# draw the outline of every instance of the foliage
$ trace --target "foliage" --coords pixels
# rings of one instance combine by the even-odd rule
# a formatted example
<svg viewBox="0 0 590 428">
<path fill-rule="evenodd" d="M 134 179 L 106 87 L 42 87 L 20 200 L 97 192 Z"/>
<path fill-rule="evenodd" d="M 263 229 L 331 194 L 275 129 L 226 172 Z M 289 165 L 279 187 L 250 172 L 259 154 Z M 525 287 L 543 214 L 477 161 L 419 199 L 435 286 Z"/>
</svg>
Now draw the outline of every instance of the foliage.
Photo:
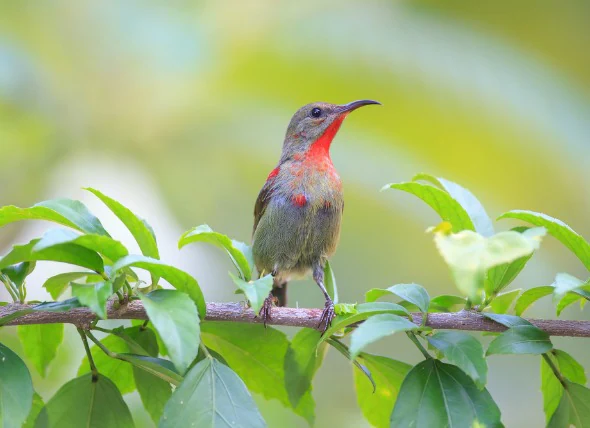
<svg viewBox="0 0 590 428">
<path fill-rule="evenodd" d="M 69 291 L 73 298 L 23 308 L 0 319 L 0 326 L 35 311 L 65 311 L 84 306 L 97 315 L 95 321 L 78 329 L 86 354 L 76 378 L 66 382 L 46 404 L 35 394 L 28 369 L 19 356 L 0 343 L 0 418 L 3 426 L 134 426 L 133 418 L 122 396 L 136 390 L 153 420 L 161 427 L 198 425 L 259 427 L 266 425 L 250 393 L 278 401 L 313 425 L 316 411 L 312 383 L 328 349 L 335 349 L 352 362 L 359 406 L 371 424 L 378 427 L 391 426 L 501 426 L 501 411 L 486 388 L 489 356 L 522 353 L 540 355 L 544 409 L 548 426 L 588 426 L 590 420 L 589 393 L 583 367 L 570 354 L 554 348 L 548 334 L 519 316 L 539 299 L 552 294 L 558 312 L 578 300 L 590 300 L 590 283 L 561 272 L 550 285 L 505 291 L 535 253 L 545 233 L 557 238 L 589 268 L 590 245 L 566 224 L 547 215 L 526 211 L 509 211 L 498 218 L 519 219 L 535 225 L 497 232 L 483 206 L 471 192 L 452 182 L 421 173 L 409 182 L 385 186 L 411 193 L 424 201 L 438 213 L 444 222 L 432 228 L 435 244 L 448 267 L 459 295 L 430 296 L 422 285 L 408 283 L 369 289 L 363 303 L 338 303 L 335 275 L 328 263 L 325 269 L 326 285 L 336 304 L 337 315 L 324 335 L 312 329 L 302 329 L 291 338 L 281 331 L 258 324 L 215 323 L 206 321 L 206 303 L 196 278 L 160 260 L 156 236 L 149 224 L 117 201 L 94 189 L 87 189 L 111 209 L 135 238 L 142 254 L 133 254 L 108 233 L 99 220 L 81 202 L 63 199 L 43 202 L 30 208 L 5 207 L 0 209 L 0 226 L 21 220 L 47 220 L 70 228 L 54 229 L 24 245 L 16 245 L 0 261 L 0 280 L 16 303 L 26 302 L 26 279 L 40 260 L 72 264 L 73 270 L 47 279 L 44 286 L 54 300 Z M 238 275 L 230 274 L 238 290 L 244 294 L 256 314 L 273 285 L 271 275 L 256 279 L 250 247 L 202 225 L 181 235 L 179 249 L 191 243 L 213 244 L 227 253 Z M 490 342 L 485 352 L 478 336 L 456 331 L 434 331 L 425 325 L 429 313 L 454 311 L 460 309 L 475 311 L 507 328 Z M 27 363 L 44 376 L 63 339 L 63 324 L 18 326 L 18 334 Z M 388 357 L 368 354 L 364 349 L 374 342 L 403 332 L 425 357 L 415 367 Z M 130 327 L 103 328 L 100 324 L 112 310 L 130 300 L 141 300 L 150 321 Z M 136 268 L 148 271 L 152 280 L 147 284 L 138 279 Z M 383 298 L 396 298 L 397 302 L 378 301 Z M 100 341 L 95 332 L 107 333 Z M 163 279 L 174 289 L 164 289 Z"/>
</svg>

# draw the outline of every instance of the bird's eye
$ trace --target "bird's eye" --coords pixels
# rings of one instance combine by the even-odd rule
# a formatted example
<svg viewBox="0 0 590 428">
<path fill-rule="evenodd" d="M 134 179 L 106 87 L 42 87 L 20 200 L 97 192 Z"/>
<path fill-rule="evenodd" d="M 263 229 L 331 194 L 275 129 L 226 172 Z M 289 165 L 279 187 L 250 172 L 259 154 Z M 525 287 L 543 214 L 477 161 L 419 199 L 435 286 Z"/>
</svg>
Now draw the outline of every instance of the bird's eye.
<svg viewBox="0 0 590 428">
<path fill-rule="evenodd" d="M 311 110 L 311 116 L 315 118 L 319 118 L 321 116 L 322 112 L 322 110 L 321 109 L 316 107 Z"/>
</svg>

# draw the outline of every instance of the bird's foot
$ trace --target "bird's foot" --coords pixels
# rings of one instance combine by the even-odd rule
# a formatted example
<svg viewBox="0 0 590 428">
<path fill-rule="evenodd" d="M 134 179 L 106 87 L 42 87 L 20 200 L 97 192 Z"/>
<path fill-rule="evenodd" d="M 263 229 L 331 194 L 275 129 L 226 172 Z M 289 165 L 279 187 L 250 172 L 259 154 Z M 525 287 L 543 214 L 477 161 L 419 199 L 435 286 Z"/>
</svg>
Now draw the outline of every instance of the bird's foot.
<svg viewBox="0 0 590 428">
<path fill-rule="evenodd" d="M 271 313 L 274 302 L 274 297 L 271 293 L 265 300 L 261 309 L 258 315 L 262 318 L 265 327 L 267 326 L 267 322 L 271 320 Z"/>
<path fill-rule="evenodd" d="M 327 300 L 324 308 L 321 315 L 320 321 L 317 328 L 322 330 L 322 336 L 330 326 L 333 319 L 335 315 L 334 304 L 331 300 Z"/>
</svg>

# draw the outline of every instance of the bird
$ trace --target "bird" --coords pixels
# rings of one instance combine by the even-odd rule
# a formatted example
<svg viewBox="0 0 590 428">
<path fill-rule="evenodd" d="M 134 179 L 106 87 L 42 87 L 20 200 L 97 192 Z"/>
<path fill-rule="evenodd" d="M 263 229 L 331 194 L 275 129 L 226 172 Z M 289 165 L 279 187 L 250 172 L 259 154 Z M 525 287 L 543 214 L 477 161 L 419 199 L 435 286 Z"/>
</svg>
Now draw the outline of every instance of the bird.
<svg viewBox="0 0 590 428">
<path fill-rule="evenodd" d="M 287 302 L 286 288 L 289 281 L 311 276 L 323 293 L 326 302 L 317 328 L 325 332 L 334 318 L 334 304 L 324 285 L 324 270 L 326 262 L 335 252 L 339 239 L 344 205 L 342 183 L 330 157 L 330 148 L 334 138 L 348 114 L 361 107 L 380 103 L 369 99 L 355 101 L 342 105 L 318 102 L 305 105 L 296 112 L 289 123 L 283 143 L 281 157 L 277 165 L 268 175 L 255 203 L 252 242 L 253 258 L 260 277 L 272 274 L 273 286 L 258 315 L 263 319 L 265 325 L 270 320 L 273 305 L 286 306 Z"/>
</svg>

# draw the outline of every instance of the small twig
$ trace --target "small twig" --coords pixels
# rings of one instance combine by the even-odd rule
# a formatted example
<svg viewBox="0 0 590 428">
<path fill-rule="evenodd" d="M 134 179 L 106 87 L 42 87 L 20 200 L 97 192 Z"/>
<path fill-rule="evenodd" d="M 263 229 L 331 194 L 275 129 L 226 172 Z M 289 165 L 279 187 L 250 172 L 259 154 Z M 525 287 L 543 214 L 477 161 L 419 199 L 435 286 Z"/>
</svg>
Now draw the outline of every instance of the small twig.
<svg viewBox="0 0 590 428">
<path fill-rule="evenodd" d="M 85 350 L 89 363 L 92 375 L 92 380 L 95 381 L 98 379 L 98 371 L 95 364 L 88 344 L 87 335 L 91 335 L 90 333 L 85 331 L 78 327 L 77 330 L 80 335 L 84 345 Z M 92 339 L 93 335 L 91 338 Z"/>
</svg>

